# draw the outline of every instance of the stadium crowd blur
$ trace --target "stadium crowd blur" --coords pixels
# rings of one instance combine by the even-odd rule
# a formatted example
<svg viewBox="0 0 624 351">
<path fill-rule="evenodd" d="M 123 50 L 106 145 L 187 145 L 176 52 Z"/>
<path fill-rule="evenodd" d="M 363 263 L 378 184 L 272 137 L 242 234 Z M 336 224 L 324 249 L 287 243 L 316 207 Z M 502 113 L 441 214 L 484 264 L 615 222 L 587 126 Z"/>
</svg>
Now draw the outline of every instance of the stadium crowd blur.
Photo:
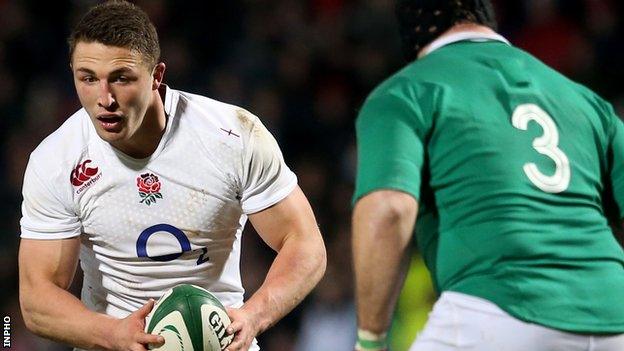
<svg viewBox="0 0 624 351">
<path fill-rule="evenodd" d="M 261 346 L 268 351 L 352 351 L 355 337 L 355 322 L 350 265 L 350 204 L 356 159 L 354 144 L 353 121 L 366 94 L 383 79 L 403 65 L 394 18 L 392 0 L 278 0 L 198 1 L 142 0 L 135 2 L 146 10 L 157 26 L 161 42 L 163 60 L 168 65 L 164 81 L 174 88 L 197 93 L 245 107 L 260 117 L 278 139 L 287 162 L 298 175 L 300 184 L 312 203 L 328 247 L 329 263 L 326 276 L 310 297 L 297 309 L 260 338 Z M 79 107 L 68 65 L 66 38 L 72 25 L 87 7 L 97 2 L 90 0 L 55 1 L 45 6 L 34 0 L 0 0 L 0 189 L 2 196 L 0 215 L 0 317 L 11 317 L 11 350 L 68 350 L 63 346 L 37 338 L 24 329 L 19 310 L 17 290 L 18 283 L 16 260 L 18 244 L 22 178 L 29 154 L 42 139 L 54 130 Z M 527 50 L 570 77 L 587 85 L 615 104 L 620 116 L 624 116 L 624 59 L 622 2 L 615 0 L 498 0 L 496 4 L 501 33 L 515 45 Z M 395 350 L 405 350 L 405 345 L 424 321 L 428 308 L 435 298 L 420 261 L 415 258 L 406 293 L 400 302 L 403 311 L 413 311 L 396 317 Z M 244 285 L 249 293 L 258 288 L 273 255 L 248 228 L 245 233 L 242 258 Z M 75 280 L 74 291 L 78 291 L 80 278 Z"/>
</svg>

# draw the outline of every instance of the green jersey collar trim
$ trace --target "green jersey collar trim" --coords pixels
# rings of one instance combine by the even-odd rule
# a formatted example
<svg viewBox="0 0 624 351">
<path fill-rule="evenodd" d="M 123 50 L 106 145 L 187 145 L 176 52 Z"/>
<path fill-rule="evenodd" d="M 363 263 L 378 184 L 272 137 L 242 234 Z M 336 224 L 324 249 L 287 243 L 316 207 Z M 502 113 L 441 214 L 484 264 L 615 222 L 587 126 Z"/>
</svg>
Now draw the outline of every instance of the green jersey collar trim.
<svg viewBox="0 0 624 351">
<path fill-rule="evenodd" d="M 460 41 L 466 41 L 466 40 L 479 42 L 492 41 L 499 41 L 511 45 L 509 41 L 505 38 L 499 34 L 495 33 L 490 34 L 486 33 L 470 31 L 466 31 L 447 35 L 435 40 L 423 51 L 419 57 L 423 57 L 440 48 L 447 45 Z"/>
</svg>

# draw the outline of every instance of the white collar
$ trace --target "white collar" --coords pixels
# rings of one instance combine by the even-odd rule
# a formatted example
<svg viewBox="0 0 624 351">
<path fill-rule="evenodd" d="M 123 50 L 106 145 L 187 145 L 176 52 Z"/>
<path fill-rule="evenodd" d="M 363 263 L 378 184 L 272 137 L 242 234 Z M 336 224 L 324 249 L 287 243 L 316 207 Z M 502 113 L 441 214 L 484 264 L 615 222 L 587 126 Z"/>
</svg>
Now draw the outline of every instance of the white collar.
<svg viewBox="0 0 624 351">
<path fill-rule="evenodd" d="M 444 36 L 435 40 L 424 50 L 420 53 L 419 58 L 423 57 L 440 48 L 455 42 L 467 40 L 480 42 L 484 41 L 493 40 L 502 42 L 511 45 L 509 41 L 499 34 L 495 33 L 487 33 L 471 31 L 464 31 Z"/>
<path fill-rule="evenodd" d="M 163 105 L 165 113 L 168 117 L 173 115 L 176 113 L 176 109 L 179 98 L 179 93 L 170 88 L 169 86 L 163 83 L 165 87 L 165 97 L 163 103 Z"/>
</svg>

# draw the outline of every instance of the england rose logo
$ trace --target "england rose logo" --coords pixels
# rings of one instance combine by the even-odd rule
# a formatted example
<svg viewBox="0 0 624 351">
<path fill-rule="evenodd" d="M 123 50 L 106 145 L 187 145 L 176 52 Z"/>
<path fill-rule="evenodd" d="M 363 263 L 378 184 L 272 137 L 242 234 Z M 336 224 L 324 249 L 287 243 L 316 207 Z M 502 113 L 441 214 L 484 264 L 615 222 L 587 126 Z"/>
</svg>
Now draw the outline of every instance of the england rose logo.
<svg viewBox="0 0 624 351">
<path fill-rule="evenodd" d="M 161 185 L 158 176 L 151 173 L 145 173 L 137 177 L 137 185 L 140 197 L 142 198 L 140 202 L 149 205 L 156 202 L 156 199 L 162 199 L 162 194 L 160 193 Z"/>
</svg>

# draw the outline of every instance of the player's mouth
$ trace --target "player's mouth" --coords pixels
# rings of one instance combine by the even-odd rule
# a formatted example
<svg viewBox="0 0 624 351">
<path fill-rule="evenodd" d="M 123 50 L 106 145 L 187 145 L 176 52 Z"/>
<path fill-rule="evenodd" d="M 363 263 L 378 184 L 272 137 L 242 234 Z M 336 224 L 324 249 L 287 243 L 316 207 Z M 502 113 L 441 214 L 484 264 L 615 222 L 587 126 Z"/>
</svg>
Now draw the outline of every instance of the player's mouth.
<svg viewBox="0 0 624 351">
<path fill-rule="evenodd" d="M 123 118 L 117 115 L 113 114 L 102 114 L 97 116 L 97 120 L 105 131 L 110 132 L 118 132 L 121 130 Z"/>
</svg>

